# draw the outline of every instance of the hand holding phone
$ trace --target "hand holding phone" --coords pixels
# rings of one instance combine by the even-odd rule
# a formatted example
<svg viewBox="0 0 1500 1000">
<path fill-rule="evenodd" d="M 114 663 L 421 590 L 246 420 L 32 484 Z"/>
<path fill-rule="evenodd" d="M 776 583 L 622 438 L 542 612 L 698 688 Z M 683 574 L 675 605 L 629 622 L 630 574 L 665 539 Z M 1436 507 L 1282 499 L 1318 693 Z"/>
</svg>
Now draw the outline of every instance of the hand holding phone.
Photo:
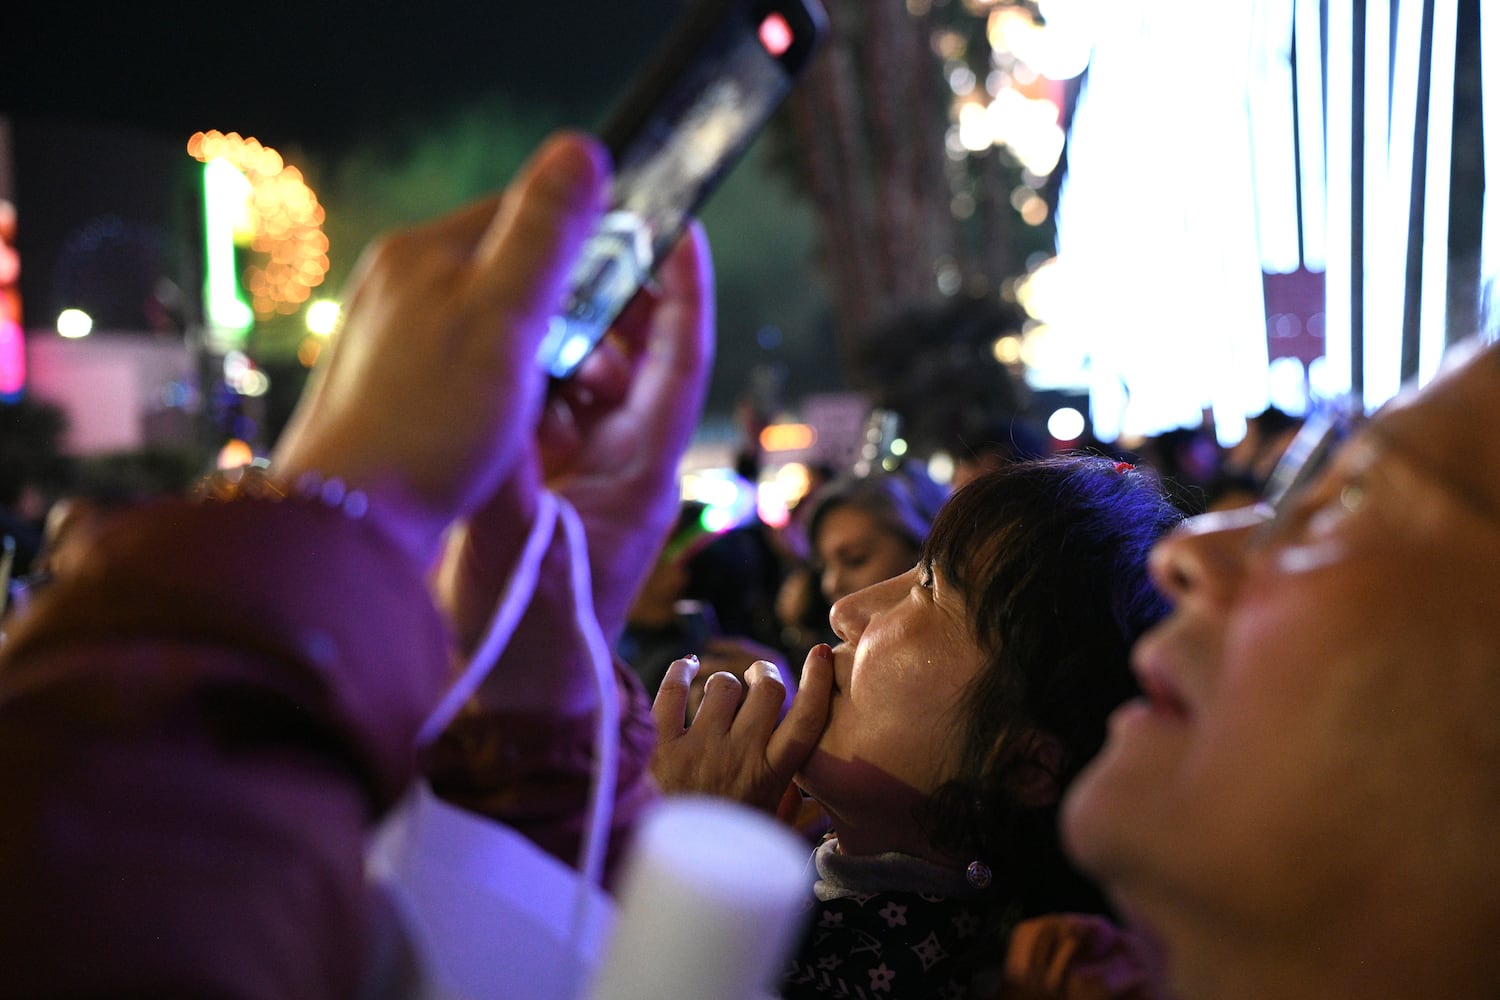
<svg viewBox="0 0 1500 1000">
<path fill-rule="evenodd" d="M 600 131 L 616 167 L 609 209 L 584 248 L 570 278 L 561 313 L 554 317 L 538 351 L 538 363 L 555 379 L 570 377 L 680 237 L 693 213 L 741 156 L 784 99 L 826 30 L 827 18 L 817 0 L 709 0 L 698 5 L 676 30 Z"/>
</svg>

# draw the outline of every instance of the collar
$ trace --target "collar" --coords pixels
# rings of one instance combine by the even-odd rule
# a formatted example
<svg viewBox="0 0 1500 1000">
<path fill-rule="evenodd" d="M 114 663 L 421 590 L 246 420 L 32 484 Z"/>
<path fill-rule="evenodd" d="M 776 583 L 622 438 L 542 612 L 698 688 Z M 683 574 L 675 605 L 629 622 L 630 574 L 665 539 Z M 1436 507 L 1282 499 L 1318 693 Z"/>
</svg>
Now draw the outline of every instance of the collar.
<svg viewBox="0 0 1500 1000">
<path fill-rule="evenodd" d="M 811 862 L 816 874 L 814 892 L 817 899 L 824 902 L 840 898 L 871 895 L 882 892 L 900 891 L 947 898 L 978 898 L 985 892 L 969 884 L 962 870 L 943 867 L 923 859 L 897 852 L 860 856 L 849 856 L 839 852 L 837 837 L 829 837 L 815 850 Z"/>
</svg>

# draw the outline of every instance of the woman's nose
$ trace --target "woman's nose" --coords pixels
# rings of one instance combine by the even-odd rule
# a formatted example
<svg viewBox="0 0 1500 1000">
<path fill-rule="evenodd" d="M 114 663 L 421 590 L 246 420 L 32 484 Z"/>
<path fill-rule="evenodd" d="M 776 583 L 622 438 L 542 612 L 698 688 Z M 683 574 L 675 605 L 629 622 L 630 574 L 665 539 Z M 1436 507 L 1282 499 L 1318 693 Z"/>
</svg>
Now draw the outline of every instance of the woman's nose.
<svg viewBox="0 0 1500 1000">
<path fill-rule="evenodd" d="M 910 585 L 907 579 L 914 571 L 889 579 L 854 592 L 835 601 L 830 610 L 830 626 L 842 641 L 852 644 L 857 643 L 873 615 L 892 602 L 894 596 L 905 593 Z"/>
<path fill-rule="evenodd" d="M 863 595 L 863 591 L 834 599 L 829 611 L 829 620 L 831 628 L 841 641 L 852 644 L 856 643 L 868 619 L 868 609 L 860 599 Z M 827 585 L 827 574 L 825 574 L 825 591 L 831 590 Z"/>
<path fill-rule="evenodd" d="M 1151 552 L 1149 563 L 1152 578 L 1159 590 L 1175 605 L 1192 598 L 1220 602 L 1232 595 L 1241 577 L 1251 533 L 1270 517 L 1269 509 L 1257 506 L 1211 513 L 1192 518 L 1159 542 Z"/>
</svg>

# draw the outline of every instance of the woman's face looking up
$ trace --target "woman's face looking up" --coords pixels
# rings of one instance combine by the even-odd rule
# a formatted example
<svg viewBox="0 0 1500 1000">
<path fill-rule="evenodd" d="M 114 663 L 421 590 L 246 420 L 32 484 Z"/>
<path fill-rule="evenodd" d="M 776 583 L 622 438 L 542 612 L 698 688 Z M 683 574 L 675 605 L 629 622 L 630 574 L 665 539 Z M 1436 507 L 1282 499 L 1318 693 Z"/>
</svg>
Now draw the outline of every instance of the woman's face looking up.
<svg viewBox="0 0 1500 1000">
<path fill-rule="evenodd" d="M 828 725 L 798 782 L 831 813 L 845 853 L 862 854 L 896 850 L 936 859 L 912 816 L 912 807 L 924 802 L 956 770 L 959 716 L 954 710 L 987 660 L 971 633 L 964 597 L 948 583 L 941 570 L 922 565 L 841 599 L 831 610 L 831 623 L 840 640 L 834 651 L 834 689 Z"/>
</svg>

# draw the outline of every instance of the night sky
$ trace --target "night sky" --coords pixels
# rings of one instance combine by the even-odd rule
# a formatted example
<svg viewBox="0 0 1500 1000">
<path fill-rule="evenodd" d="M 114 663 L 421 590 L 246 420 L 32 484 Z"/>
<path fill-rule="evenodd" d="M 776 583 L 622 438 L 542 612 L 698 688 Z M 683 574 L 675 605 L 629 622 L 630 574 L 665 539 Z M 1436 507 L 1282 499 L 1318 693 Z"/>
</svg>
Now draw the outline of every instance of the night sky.
<svg viewBox="0 0 1500 1000">
<path fill-rule="evenodd" d="M 183 151 L 187 136 L 201 129 L 235 130 L 333 171 L 343 156 L 364 155 L 390 135 L 409 145 L 423 128 L 493 95 L 552 124 L 595 125 L 670 28 L 685 0 L 549 0 L 532 4 L 432 0 L 402 5 L 323 0 L 293 6 L 146 1 L 109 7 L 38 2 L 0 18 L 0 114 L 12 123 L 10 191 L 19 208 L 26 326 L 49 327 L 73 241 L 99 217 L 149 220 L 172 232 L 190 231 L 195 194 L 191 163 Z M 710 407 L 723 412 L 767 355 L 757 331 L 784 325 L 793 335 L 774 338 L 781 369 L 826 381 L 831 342 L 815 288 L 787 293 L 798 271 L 771 280 L 774 297 L 760 290 L 767 279 L 735 273 L 720 259 L 721 350 Z M 786 210 L 754 205 L 733 212 L 735 175 L 705 216 L 718 249 L 713 212 L 733 220 L 718 225 L 734 236 L 787 215 Z M 353 264 L 354 250 L 344 242 L 335 271 Z"/>
<path fill-rule="evenodd" d="M 558 124 L 593 124 L 671 23 L 678 0 L 611 3 L 600 0 L 530 5 L 433 0 L 404 5 L 323 0 L 298 5 L 192 4 L 148 1 L 105 8 L 36 2 L 5 18 L 19 30 L 0 25 L 0 113 L 12 123 L 10 194 L 19 206 L 25 300 L 42 313 L 56 307 L 55 265 L 66 246 L 90 220 L 109 214 L 176 227 L 192 198 L 183 144 L 194 131 L 215 128 L 255 136 L 286 154 L 335 163 L 344 152 L 402 130 L 408 137 L 454 109 L 498 93 L 522 108 L 536 106 Z M 27 325 L 46 320 L 33 313 Z"/>
<path fill-rule="evenodd" d="M 585 110 L 617 88 L 667 29 L 679 0 L 544 0 L 534 3 L 427 0 L 403 4 L 330 0 L 271 5 L 145 1 L 102 6 L 37 2 L 5 15 L 0 33 L 0 112 L 93 119 L 182 134 L 204 127 L 204 121 L 228 121 L 277 145 L 327 148 L 398 117 L 438 109 L 457 99 L 500 89 L 522 98 L 539 95 Z"/>
</svg>

